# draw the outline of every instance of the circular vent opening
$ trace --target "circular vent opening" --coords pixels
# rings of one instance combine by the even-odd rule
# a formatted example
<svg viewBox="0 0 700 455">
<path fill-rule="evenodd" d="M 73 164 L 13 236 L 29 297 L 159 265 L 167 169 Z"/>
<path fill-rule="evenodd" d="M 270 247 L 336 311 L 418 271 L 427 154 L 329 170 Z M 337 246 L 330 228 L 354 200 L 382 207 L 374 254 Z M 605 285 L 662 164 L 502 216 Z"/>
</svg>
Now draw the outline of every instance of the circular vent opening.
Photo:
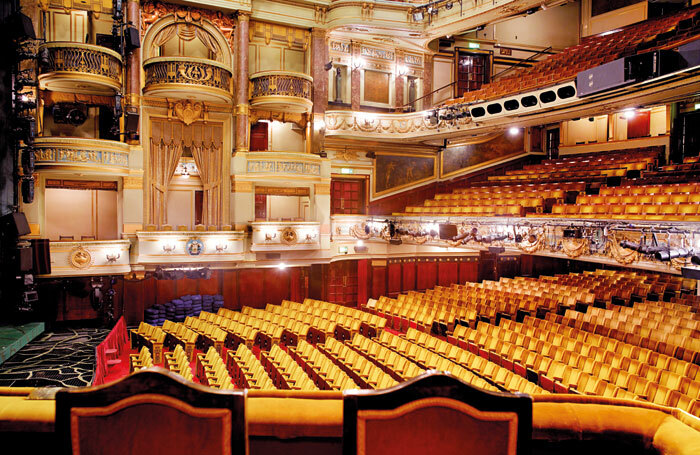
<svg viewBox="0 0 700 455">
<path fill-rule="evenodd" d="M 484 108 L 482 107 L 477 107 L 470 110 L 471 116 L 474 118 L 476 118 L 484 116 L 486 112 Z"/>
<path fill-rule="evenodd" d="M 537 97 L 533 95 L 529 95 L 522 98 L 521 99 L 521 103 L 523 107 L 532 107 L 537 105 L 538 103 Z"/>
<path fill-rule="evenodd" d="M 495 103 L 488 105 L 487 108 L 488 113 L 493 115 L 502 112 L 502 108 L 503 109 L 501 105 L 497 103 Z"/>
<path fill-rule="evenodd" d="M 520 103 L 516 100 L 508 100 L 504 102 L 504 108 L 508 111 L 513 111 L 519 109 L 520 105 Z"/>
<path fill-rule="evenodd" d="M 549 91 L 542 92 L 539 97 L 541 102 L 544 103 L 550 103 L 556 100 L 556 94 L 551 90 L 547 90 Z"/>
</svg>

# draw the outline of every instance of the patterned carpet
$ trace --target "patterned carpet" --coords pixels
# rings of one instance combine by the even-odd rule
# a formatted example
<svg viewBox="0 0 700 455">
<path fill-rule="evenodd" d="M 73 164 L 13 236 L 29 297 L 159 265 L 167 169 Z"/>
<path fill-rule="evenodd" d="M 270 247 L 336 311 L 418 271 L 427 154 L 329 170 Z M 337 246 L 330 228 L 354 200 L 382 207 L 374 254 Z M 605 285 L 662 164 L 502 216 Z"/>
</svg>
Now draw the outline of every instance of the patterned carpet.
<svg viewBox="0 0 700 455">
<path fill-rule="evenodd" d="M 68 328 L 45 333 L 25 346 L 0 366 L 0 386 L 12 386 L 17 387 L 24 386 L 41 387 L 50 386 L 59 387 L 63 386 L 68 387 L 86 386 L 91 382 L 95 363 L 95 347 L 109 334 L 109 329 L 99 328 L 82 328 L 74 329 Z"/>
</svg>

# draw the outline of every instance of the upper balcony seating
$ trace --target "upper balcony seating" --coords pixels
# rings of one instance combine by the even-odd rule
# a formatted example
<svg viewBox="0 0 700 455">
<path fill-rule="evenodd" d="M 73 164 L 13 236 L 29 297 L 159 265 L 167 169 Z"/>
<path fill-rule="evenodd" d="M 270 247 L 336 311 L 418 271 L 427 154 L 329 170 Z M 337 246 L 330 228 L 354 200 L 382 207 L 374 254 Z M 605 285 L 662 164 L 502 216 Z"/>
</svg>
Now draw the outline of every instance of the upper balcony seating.
<svg viewBox="0 0 700 455">
<path fill-rule="evenodd" d="M 524 166 L 521 170 L 506 171 L 506 175 L 488 177 L 492 181 L 517 181 L 526 180 L 547 181 L 579 179 L 584 180 L 612 177 L 626 177 L 629 171 L 643 171 L 657 166 L 659 157 L 663 151 L 663 147 L 644 147 L 646 148 L 618 150 L 567 156 L 557 159 L 545 160 L 538 164 Z"/>
<path fill-rule="evenodd" d="M 422 206 L 407 206 L 404 212 L 397 215 L 419 216 L 425 214 L 448 216 L 512 216 L 519 217 L 529 212 L 542 212 L 548 200 L 563 202 L 567 191 L 583 191 L 586 184 L 577 182 L 568 184 L 548 184 L 512 185 L 495 187 L 487 186 L 481 187 L 459 188 L 448 194 L 437 194 L 433 200 L 426 200 Z"/>
<path fill-rule="evenodd" d="M 684 43 L 697 35 L 700 30 L 700 16 L 696 8 L 690 8 L 671 15 L 634 24 L 616 31 L 583 38 L 578 45 L 567 48 L 561 52 L 536 63 L 530 68 L 520 70 L 512 75 L 485 85 L 479 90 L 465 93 L 463 97 L 450 100 L 445 104 L 452 104 L 494 99 L 521 92 L 529 91 L 574 79 L 579 72 L 604 64 L 623 57 L 662 48 L 672 48 Z"/>
<path fill-rule="evenodd" d="M 605 219 L 639 220 L 652 221 L 682 221 L 695 222 L 700 221 L 700 184 L 688 183 L 680 184 L 606 187 L 602 187 L 598 195 L 578 195 L 576 204 L 568 205 L 561 204 L 553 206 L 551 214 L 527 214 L 531 216 L 562 218 Z"/>
</svg>

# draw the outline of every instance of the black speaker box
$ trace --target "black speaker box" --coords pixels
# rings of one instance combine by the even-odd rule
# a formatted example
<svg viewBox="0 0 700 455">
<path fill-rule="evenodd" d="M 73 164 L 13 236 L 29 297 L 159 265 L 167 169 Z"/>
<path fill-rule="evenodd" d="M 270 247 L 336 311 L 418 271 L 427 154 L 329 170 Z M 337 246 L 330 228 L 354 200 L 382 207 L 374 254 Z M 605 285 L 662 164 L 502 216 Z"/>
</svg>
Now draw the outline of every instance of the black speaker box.
<svg viewBox="0 0 700 455">
<path fill-rule="evenodd" d="M 33 251 L 31 247 L 26 248 L 17 248 L 17 264 L 19 271 L 24 272 L 28 272 L 32 271 L 33 267 Z"/>
<path fill-rule="evenodd" d="M 659 77 L 666 74 L 685 68 L 687 65 L 680 53 L 672 50 L 658 50 L 626 57 L 625 58 L 625 78 L 638 82 Z"/>
<path fill-rule="evenodd" d="M 439 224 L 439 238 L 443 240 L 452 240 L 458 233 L 457 225 L 453 224 Z"/>
<path fill-rule="evenodd" d="M 679 47 L 678 51 L 685 61 L 688 67 L 694 67 L 700 65 L 700 39 L 699 39 Z"/>
<path fill-rule="evenodd" d="M 21 184 L 21 189 L 23 201 L 24 203 L 31 204 L 34 198 L 34 190 L 35 182 L 33 178 L 23 178 Z"/>
<path fill-rule="evenodd" d="M 124 32 L 125 48 L 127 53 L 135 49 L 140 48 L 140 38 L 138 29 L 135 27 L 129 26 L 126 27 Z"/>
<path fill-rule="evenodd" d="M 11 21 L 11 34 L 14 38 L 23 39 L 36 39 L 36 36 L 33 24 L 31 18 L 24 14 L 18 12 L 14 16 Z"/>
<path fill-rule="evenodd" d="M 577 96 L 582 97 L 590 95 L 626 85 L 634 81 L 626 79 L 625 74 L 625 59 L 619 59 L 581 72 L 576 75 Z"/>
<path fill-rule="evenodd" d="M 139 121 L 139 116 L 138 112 L 128 112 L 128 110 L 125 114 L 125 132 L 130 133 L 135 133 L 138 131 Z"/>
<path fill-rule="evenodd" d="M 0 222 L 4 228 L 12 235 L 17 236 L 26 235 L 31 232 L 25 215 L 21 212 L 14 212 L 0 218 Z"/>
</svg>

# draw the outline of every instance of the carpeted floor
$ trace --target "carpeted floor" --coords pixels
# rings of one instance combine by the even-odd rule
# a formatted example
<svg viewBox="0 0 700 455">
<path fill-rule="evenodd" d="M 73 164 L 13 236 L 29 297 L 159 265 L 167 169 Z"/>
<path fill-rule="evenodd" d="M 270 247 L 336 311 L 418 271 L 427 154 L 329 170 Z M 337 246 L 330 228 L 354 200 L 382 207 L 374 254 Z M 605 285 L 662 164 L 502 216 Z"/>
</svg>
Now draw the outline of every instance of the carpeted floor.
<svg viewBox="0 0 700 455">
<path fill-rule="evenodd" d="M 69 387 L 86 386 L 91 382 L 95 365 L 95 348 L 109 333 L 109 329 L 97 328 L 80 328 L 76 329 L 68 328 L 45 333 L 25 346 L 0 366 L 0 386 L 12 386 L 16 387 L 25 386 L 41 387 L 48 386 Z"/>
</svg>

